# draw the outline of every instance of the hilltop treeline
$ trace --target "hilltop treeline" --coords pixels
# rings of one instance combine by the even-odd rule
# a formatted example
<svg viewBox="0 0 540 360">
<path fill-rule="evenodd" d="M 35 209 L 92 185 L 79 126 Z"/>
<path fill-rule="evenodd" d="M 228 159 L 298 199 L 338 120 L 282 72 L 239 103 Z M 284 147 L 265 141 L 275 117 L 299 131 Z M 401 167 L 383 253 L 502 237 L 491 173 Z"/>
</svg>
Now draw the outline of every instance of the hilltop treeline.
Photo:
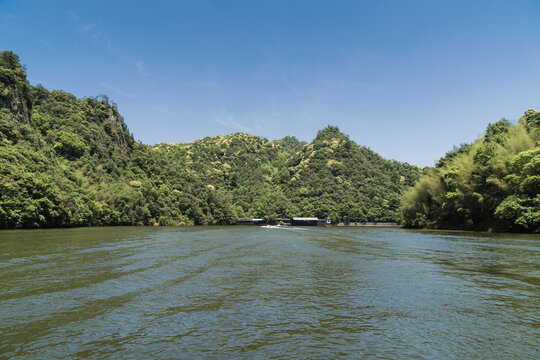
<svg viewBox="0 0 540 360">
<path fill-rule="evenodd" d="M 384 159 L 372 151 L 354 143 L 336 127 L 329 126 L 319 132 L 309 145 L 291 137 L 273 141 L 242 133 L 203 139 L 188 144 L 161 144 L 151 147 L 134 140 L 116 106 L 105 96 L 80 99 L 66 92 L 30 85 L 16 55 L 9 51 L 0 52 L 0 228 L 25 228 L 70 226 L 231 224 L 242 218 L 258 217 L 272 219 L 279 217 L 302 216 L 330 217 L 333 221 L 394 221 L 402 193 L 416 182 L 420 173 L 419 167 Z"/>
<path fill-rule="evenodd" d="M 501 120 L 488 126 L 484 136 L 471 144 L 465 144 L 452 150 L 421 178 L 414 188 L 405 194 L 400 211 L 403 224 L 408 227 L 483 230 L 533 232 L 540 232 L 540 112 L 530 109 L 519 119 L 518 124 L 514 125 L 505 120 Z"/>
</svg>

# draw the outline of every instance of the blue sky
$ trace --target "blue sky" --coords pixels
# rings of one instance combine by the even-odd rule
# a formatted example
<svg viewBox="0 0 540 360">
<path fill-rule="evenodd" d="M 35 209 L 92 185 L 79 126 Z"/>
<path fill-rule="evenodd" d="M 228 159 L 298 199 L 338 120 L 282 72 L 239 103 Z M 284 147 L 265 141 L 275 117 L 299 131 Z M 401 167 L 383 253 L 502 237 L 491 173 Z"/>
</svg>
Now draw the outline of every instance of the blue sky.
<svg viewBox="0 0 540 360">
<path fill-rule="evenodd" d="M 147 144 L 192 141 L 204 137 L 241 131 L 272 139 L 292 135 L 309 142 L 318 130 L 329 124 L 336 125 L 353 140 L 389 158 L 429 167 L 455 145 L 472 141 L 482 134 L 488 124 L 504 117 L 514 121 L 529 107 L 540 109 L 540 0 L 439 1 L 435 0 L 381 1 L 256 1 L 64 1 L 0 0 L 0 43 L 2 49 L 15 51 L 27 67 L 29 81 L 53 89 L 61 89 L 82 97 L 106 94 L 117 104 L 135 138 Z"/>
</svg>

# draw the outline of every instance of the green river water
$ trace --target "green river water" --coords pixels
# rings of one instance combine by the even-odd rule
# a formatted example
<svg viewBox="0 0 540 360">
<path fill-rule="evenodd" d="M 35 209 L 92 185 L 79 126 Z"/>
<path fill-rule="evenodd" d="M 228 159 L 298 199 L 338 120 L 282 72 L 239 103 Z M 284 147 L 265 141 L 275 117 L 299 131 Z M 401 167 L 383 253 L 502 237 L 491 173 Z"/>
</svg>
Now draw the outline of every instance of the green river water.
<svg viewBox="0 0 540 360">
<path fill-rule="evenodd" d="M 409 231 L 395 228 L 304 228 L 216 227 L 164 228 L 118 227 L 0 232 L 0 358 L 25 359 L 334 359 L 540 359 L 540 235 L 523 235 Z"/>
</svg>

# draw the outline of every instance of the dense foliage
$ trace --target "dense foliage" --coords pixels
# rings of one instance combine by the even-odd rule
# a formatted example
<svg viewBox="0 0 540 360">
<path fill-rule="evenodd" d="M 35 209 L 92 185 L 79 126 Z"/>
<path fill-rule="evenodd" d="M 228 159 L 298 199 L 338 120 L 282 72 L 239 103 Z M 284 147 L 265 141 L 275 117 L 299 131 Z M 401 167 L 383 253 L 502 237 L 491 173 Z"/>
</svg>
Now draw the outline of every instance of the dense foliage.
<svg viewBox="0 0 540 360">
<path fill-rule="evenodd" d="M 420 173 L 417 167 L 383 159 L 372 151 L 357 145 L 333 126 L 322 130 L 311 144 L 305 144 L 290 136 L 274 141 L 242 133 L 203 139 L 187 144 L 161 144 L 151 147 L 134 141 L 115 105 L 105 96 L 80 99 L 66 92 L 30 85 L 16 55 L 9 51 L 0 52 L 0 228 L 56 227 L 61 226 L 231 224 L 242 218 L 258 217 L 272 219 L 279 217 L 302 216 L 330 217 L 334 220 L 369 221 L 394 220 L 402 190 L 413 185 Z"/>
<path fill-rule="evenodd" d="M 447 153 L 438 163 L 435 168 L 427 170 L 413 189 L 404 195 L 400 213 L 404 226 L 411 227 L 443 228 L 535 232 L 540 231 L 540 112 L 530 109 L 519 120 L 518 124 L 513 125 L 504 119 L 489 125 L 483 137 L 472 144 L 464 144 Z"/>
<path fill-rule="evenodd" d="M 191 174 L 198 177 L 215 192 L 233 201 L 238 217 L 252 217 L 272 219 L 283 217 L 302 216 L 330 217 L 334 221 L 394 221 L 402 191 L 413 185 L 419 175 L 418 167 L 393 161 L 388 161 L 371 151 L 354 143 L 336 127 L 329 126 L 319 132 L 311 144 L 302 143 L 293 137 L 272 141 L 242 133 L 203 139 L 187 144 L 159 144 L 153 148 L 170 163 L 179 164 Z"/>
<path fill-rule="evenodd" d="M 161 144 L 151 147 L 134 141 L 115 105 L 105 96 L 79 99 L 68 93 L 30 85 L 16 55 L 8 51 L 0 52 L 0 228 L 25 228 L 58 226 L 231 224 L 242 218 L 275 218 L 297 216 L 329 217 L 334 221 L 394 221 L 398 207 L 402 223 L 408 227 L 540 231 L 540 113 L 529 109 L 515 126 L 504 120 L 489 125 L 484 136 L 473 144 L 464 144 L 453 149 L 432 168 L 426 169 L 418 182 L 420 170 L 414 166 L 384 159 L 372 151 L 353 142 L 336 127 L 329 126 L 319 132 L 311 143 L 306 144 L 291 136 L 272 141 L 243 133 L 207 138 L 185 144 Z"/>
<path fill-rule="evenodd" d="M 288 198 L 300 209 L 300 213 L 306 216 L 329 217 L 335 222 L 342 220 L 359 222 L 370 221 L 395 221 L 395 211 L 399 206 L 400 196 L 404 189 L 411 187 L 419 177 L 419 167 L 392 161 L 388 161 L 367 148 L 357 145 L 335 127 L 329 126 L 318 132 L 316 137 L 309 145 L 305 145 L 300 152 L 296 153 L 289 162 L 290 179 L 287 179 L 286 193 Z"/>
</svg>

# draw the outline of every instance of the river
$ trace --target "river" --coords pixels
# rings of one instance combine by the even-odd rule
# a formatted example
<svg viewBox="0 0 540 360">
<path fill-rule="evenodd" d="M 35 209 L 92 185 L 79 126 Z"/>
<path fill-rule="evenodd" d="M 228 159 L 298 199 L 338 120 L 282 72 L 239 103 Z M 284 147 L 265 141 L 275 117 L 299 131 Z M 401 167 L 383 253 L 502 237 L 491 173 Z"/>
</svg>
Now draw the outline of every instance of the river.
<svg viewBox="0 0 540 360">
<path fill-rule="evenodd" d="M 25 359 L 236 359 L 332 359 L 536 359 L 540 358 L 540 236 L 451 232 L 411 231 L 393 228 L 312 228 L 208 227 L 170 228 L 118 227 L 13 231 L 0 231 L 0 358 Z"/>
</svg>

